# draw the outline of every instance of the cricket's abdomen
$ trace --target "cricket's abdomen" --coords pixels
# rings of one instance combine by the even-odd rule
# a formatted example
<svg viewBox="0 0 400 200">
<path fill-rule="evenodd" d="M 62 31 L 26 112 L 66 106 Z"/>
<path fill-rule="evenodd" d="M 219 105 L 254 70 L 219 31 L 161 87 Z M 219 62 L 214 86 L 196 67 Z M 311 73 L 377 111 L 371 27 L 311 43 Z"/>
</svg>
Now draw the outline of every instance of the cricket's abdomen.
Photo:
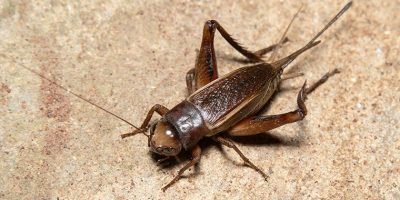
<svg viewBox="0 0 400 200">
<path fill-rule="evenodd" d="M 187 98 L 187 101 L 193 104 L 201 113 L 204 120 L 212 131 L 209 135 L 225 130 L 244 118 L 260 110 L 276 90 L 280 77 L 280 72 L 274 69 L 271 65 L 263 63 L 258 65 L 240 68 L 206 85 Z"/>
</svg>

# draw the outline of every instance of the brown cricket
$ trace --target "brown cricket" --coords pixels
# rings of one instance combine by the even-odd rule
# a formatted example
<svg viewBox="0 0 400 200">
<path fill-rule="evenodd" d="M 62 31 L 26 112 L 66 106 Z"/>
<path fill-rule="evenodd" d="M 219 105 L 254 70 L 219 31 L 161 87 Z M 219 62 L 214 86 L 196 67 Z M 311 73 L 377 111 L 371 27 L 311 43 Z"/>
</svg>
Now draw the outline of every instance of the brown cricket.
<svg viewBox="0 0 400 200">
<path fill-rule="evenodd" d="M 306 89 L 305 82 L 298 94 L 297 100 L 298 108 L 294 111 L 278 115 L 262 116 L 257 115 L 276 91 L 280 82 L 283 71 L 294 59 L 304 52 L 320 43 L 316 39 L 346 11 L 350 8 L 353 2 L 349 2 L 342 9 L 322 30 L 303 47 L 288 56 L 268 64 L 262 60 L 261 56 L 269 51 L 274 49 L 276 45 L 254 52 L 249 51 L 234 40 L 226 30 L 216 20 L 209 20 L 204 24 L 202 41 L 195 68 L 188 71 L 186 80 L 189 96 L 184 100 L 171 109 L 158 104 L 154 105 L 149 111 L 139 130 L 122 135 L 123 138 L 142 132 L 146 132 L 150 127 L 149 145 L 153 152 L 168 157 L 176 156 L 183 150 L 192 152 L 192 160 L 181 169 L 171 182 L 161 189 L 165 190 L 178 180 L 185 170 L 199 162 L 201 155 L 201 149 L 197 143 L 204 137 L 210 137 L 214 140 L 235 150 L 247 165 L 259 172 L 266 180 L 267 176 L 262 170 L 254 165 L 236 146 L 232 141 L 225 137 L 221 133 L 233 136 L 247 136 L 262 133 L 286 124 L 302 120 L 306 116 L 307 112 L 305 101 L 308 94 L 334 74 L 338 72 L 336 69 L 326 74 L 318 81 Z M 218 77 L 216 58 L 214 50 L 214 38 L 216 30 L 220 33 L 227 42 L 248 59 L 259 64 L 240 68 L 222 77 Z M 149 126 L 150 120 L 155 112 L 161 115 L 161 119 Z"/>
<path fill-rule="evenodd" d="M 171 109 L 158 104 L 154 105 L 149 111 L 142 125 L 138 128 L 130 122 L 60 85 L 39 73 L 21 64 L 26 69 L 49 81 L 79 98 L 95 106 L 134 127 L 135 131 L 122 135 L 122 139 L 143 132 L 148 138 L 148 145 L 152 151 L 163 156 L 167 159 L 178 155 L 182 150 L 191 152 L 192 158 L 162 190 L 164 191 L 179 179 L 183 172 L 200 161 L 201 151 L 198 142 L 205 137 L 210 137 L 217 142 L 234 149 L 244 161 L 246 165 L 257 171 L 267 180 L 268 176 L 258 167 L 253 164 L 237 147 L 232 141 L 224 136 L 226 134 L 230 136 L 248 136 L 263 133 L 286 124 L 302 120 L 308 114 L 305 104 L 306 96 L 323 83 L 332 75 L 339 72 L 337 69 L 327 73 L 315 83 L 307 88 L 305 81 L 299 92 L 297 99 L 298 109 L 291 112 L 275 115 L 260 116 L 260 113 L 283 80 L 298 76 L 293 74 L 282 78 L 283 70 L 296 58 L 304 52 L 320 43 L 316 39 L 327 29 L 344 13 L 352 6 L 351 0 L 338 13 L 334 18 L 304 46 L 288 56 L 270 63 L 265 62 L 262 58 L 263 55 L 274 50 L 287 40 L 285 36 L 290 24 L 287 28 L 284 35 L 278 44 L 253 52 L 249 51 L 234 40 L 222 26 L 216 20 L 209 20 L 204 24 L 202 41 L 195 68 L 189 70 L 186 76 L 186 82 L 189 96 L 184 100 Z M 250 61 L 257 64 L 240 68 L 219 78 L 214 45 L 215 30 L 219 32 L 227 42 Z M 149 125 L 154 112 L 161 114 L 161 119 Z M 145 133 L 150 128 L 150 136 Z"/>
</svg>

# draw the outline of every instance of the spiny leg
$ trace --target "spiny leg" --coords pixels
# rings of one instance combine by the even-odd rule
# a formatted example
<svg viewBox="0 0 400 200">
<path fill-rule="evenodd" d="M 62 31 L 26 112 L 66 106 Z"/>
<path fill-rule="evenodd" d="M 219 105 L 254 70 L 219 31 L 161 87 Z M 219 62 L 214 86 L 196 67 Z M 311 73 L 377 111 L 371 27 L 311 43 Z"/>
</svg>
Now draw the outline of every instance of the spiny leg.
<svg viewBox="0 0 400 200">
<path fill-rule="evenodd" d="M 125 137 L 133 136 L 138 133 L 145 132 L 147 131 L 147 128 L 152 117 L 154 113 L 155 112 L 156 112 L 162 116 L 163 115 L 167 112 L 169 111 L 169 109 L 159 104 L 156 104 L 149 110 L 147 115 L 145 119 L 140 127 L 140 129 L 135 130 L 132 132 L 124 134 L 121 135 L 122 138 L 127 138 Z"/>
<path fill-rule="evenodd" d="M 222 136 L 213 136 L 212 139 L 226 146 L 235 150 L 239 155 L 241 157 L 245 164 L 246 165 L 250 167 L 260 173 L 264 178 L 267 182 L 268 176 L 263 171 L 252 163 L 239 149 L 230 139 L 221 137 Z"/>
<path fill-rule="evenodd" d="M 289 123 L 291 123 L 302 120 L 306 116 L 307 112 L 305 102 L 307 95 L 314 91 L 317 87 L 324 83 L 330 77 L 339 72 L 339 70 L 335 69 L 332 71 L 327 73 L 316 82 L 306 89 L 306 82 L 299 92 L 297 99 L 298 108 L 294 111 L 282 114 L 275 115 L 261 116 L 255 116 L 247 118 L 243 120 L 231 128 L 227 132 L 228 134 L 234 136 L 246 136 L 253 135 L 265 132 Z"/>
<path fill-rule="evenodd" d="M 194 74 L 195 84 L 195 90 L 201 87 L 218 78 L 218 72 L 216 59 L 214 47 L 214 38 L 216 27 L 215 23 L 211 21 L 207 21 L 204 26 L 202 40 L 200 49 L 196 61 Z"/>
<path fill-rule="evenodd" d="M 233 47 L 239 52 L 251 61 L 256 62 L 263 62 L 261 56 L 277 48 L 277 45 L 272 45 L 269 47 L 259 50 L 255 52 L 251 52 L 241 45 L 234 39 L 230 35 L 216 20 L 210 20 L 205 23 L 203 30 L 203 35 L 200 49 L 197 58 L 195 67 L 194 78 L 194 89 L 187 89 L 194 91 L 201 87 L 218 78 L 218 73 L 217 64 L 214 47 L 214 41 L 215 31 L 218 30 L 224 39 Z M 282 43 L 286 42 L 289 40 L 284 36 Z"/>
<path fill-rule="evenodd" d="M 266 54 L 270 52 L 272 52 L 278 49 L 285 43 L 289 41 L 289 40 L 284 34 L 284 37 L 280 42 L 276 44 L 272 44 L 272 45 L 262 49 L 255 51 L 254 54 L 255 54 L 259 57 L 261 58 L 262 57 Z M 259 61 L 252 60 L 248 60 L 251 62 L 257 62 Z"/>
<path fill-rule="evenodd" d="M 177 175 L 174 177 L 172 181 L 171 181 L 165 186 L 162 189 L 164 192 L 171 186 L 178 181 L 182 174 L 189 168 L 193 166 L 200 161 L 201 155 L 201 149 L 199 145 L 196 145 L 192 150 L 192 160 L 188 163 L 181 169 L 179 170 Z"/>
<path fill-rule="evenodd" d="M 290 22 L 287 26 L 278 43 L 274 44 L 270 46 L 259 50 L 254 52 L 254 54 L 258 56 L 260 58 L 266 54 L 270 52 L 272 52 L 271 56 L 268 58 L 268 62 L 272 62 L 275 57 L 277 53 L 277 50 L 285 43 L 289 41 L 289 40 L 286 35 L 287 35 L 288 31 L 296 18 L 300 12 L 302 8 L 303 7 L 301 7 L 292 18 Z M 248 58 L 250 62 L 260 62 L 260 60 L 258 59 L 254 59 Z"/>
<path fill-rule="evenodd" d="M 265 54 L 275 51 L 283 46 L 283 44 L 289 41 L 290 40 L 286 37 L 280 42 L 283 42 L 280 44 L 273 44 L 265 48 L 255 51 L 254 54 L 261 58 L 264 58 Z M 259 63 L 262 61 L 256 60 L 252 60 L 247 58 L 245 59 L 233 59 L 236 61 L 244 64 L 253 63 Z"/>
</svg>

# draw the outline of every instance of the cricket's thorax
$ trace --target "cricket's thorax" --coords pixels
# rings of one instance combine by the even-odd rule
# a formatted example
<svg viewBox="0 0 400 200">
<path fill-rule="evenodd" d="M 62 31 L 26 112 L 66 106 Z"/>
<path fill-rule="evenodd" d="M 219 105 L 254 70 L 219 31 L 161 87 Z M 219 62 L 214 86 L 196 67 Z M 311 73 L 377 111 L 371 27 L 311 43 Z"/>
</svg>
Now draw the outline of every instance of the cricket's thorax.
<svg viewBox="0 0 400 200">
<path fill-rule="evenodd" d="M 185 149 L 189 149 L 198 143 L 198 141 L 204 137 L 209 131 L 208 127 L 206 126 L 199 110 L 192 104 L 185 100 L 180 103 L 173 108 L 168 112 L 164 116 L 167 121 L 174 126 L 177 132 L 180 141 Z"/>
<path fill-rule="evenodd" d="M 186 99 L 191 103 L 200 111 L 201 115 L 211 131 L 208 135 L 216 134 L 218 132 L 225 130 L 242 119 L 260 110 L 265 104 L 275 91 L 280 79 L 280 71 L 273 68 L 271 65 L 263 63 L 258 65 L 240 68 L 210 83 L 197 91 Z"/>
</svg>

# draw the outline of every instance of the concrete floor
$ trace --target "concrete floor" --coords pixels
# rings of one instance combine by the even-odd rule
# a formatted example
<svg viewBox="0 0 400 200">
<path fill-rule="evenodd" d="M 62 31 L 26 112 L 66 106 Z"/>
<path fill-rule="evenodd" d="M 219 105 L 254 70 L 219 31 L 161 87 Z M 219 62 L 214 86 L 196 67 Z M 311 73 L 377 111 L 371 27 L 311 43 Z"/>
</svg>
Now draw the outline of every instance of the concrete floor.
<svg viewBox="0 0 400 200">
<path fill-rule="evenodd" d="M 323 37 L 320 45 L 299 58 L 289 68 L 288 72 L 304 72 L 305 76 L 282 83 L 283 92 L 275 98 L 268 113 L 275 114 L 295 110 L 297 90 L 306 78 L 311 83 L 329 70 L 337 67 L 342 71 L 309 96 L 307 103 L 309 114 L 304 121 L 285 126 L 253 139 L 236 139 L 241 150 L 256 164 L 271 176 L 267 183 L 256 171 L 242 165 L 241 159 L 230 149 L 218 147 L 215 143 L 203 142 L 204 151 L 201 163 L 190 171 L 175 185 L 163 194 L 161 187 L 170 181 L 186 160 L 167 168 L 158 167 L 148 150 L 146 138 L 142 135 L 121 140 L 120 134 L 132 130 L 127 124 L 60 89 L 27 70 L 22 65 L 33 69 L 139 126 L 150 106 L 159 103 L 171 108 L 186 96 L 185 74 L 194 64 L 197 49 L 200 45 L 203 23 L 208 19 L 216 19 L 241 43 L 253 50 L 267 46 L 277 41 L 294 14 L 303 3 L 304 7 L 288 34 L 290 41 L 278 52 L 281 57 L 305 44 L 346 2 L 342 0 L 330 1 L 302 1 L 258 0 L 229 3 L 222 1 L 123 1 L 119 0 L 77 1 L 24 1 L 2 0 L 0 4 L 0 140 L 0 199 L 260 199 L 400 199 L 400 59 L 400 36 L 399 0 L 355 1 L 353 7 Z M 234 60 L 242 57 L 217 34 L 216 46 L 220 75 L 244 65 Z"/>
</svg>

